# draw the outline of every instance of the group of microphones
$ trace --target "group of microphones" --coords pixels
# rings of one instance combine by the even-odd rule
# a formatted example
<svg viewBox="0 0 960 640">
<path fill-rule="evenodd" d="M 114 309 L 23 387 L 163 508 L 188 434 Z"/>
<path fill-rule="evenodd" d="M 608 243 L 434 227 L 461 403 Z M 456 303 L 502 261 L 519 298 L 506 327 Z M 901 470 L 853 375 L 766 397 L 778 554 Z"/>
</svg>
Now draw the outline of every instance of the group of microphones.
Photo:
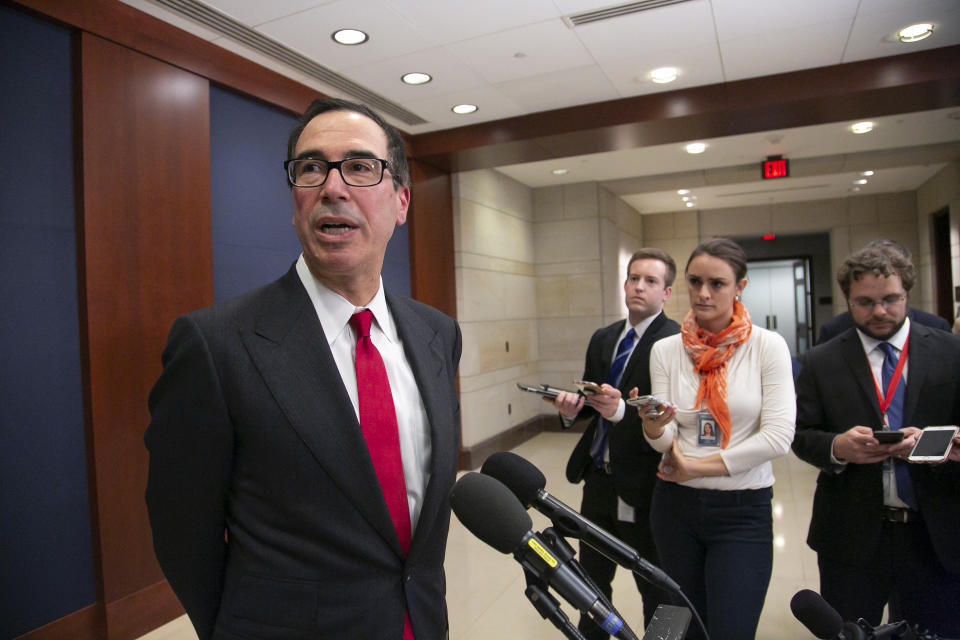
<svg viewBox="0 0 960 640">
<path fill-rule="evenodd" d="M 636 635 L 601 591 L 596 587 L 576 560 L 572 549 L 563 538 L 575 537 L 619 565 L 632 571 L 652 584 L 686 599 L 677 584 L 661 570 L 644 559 L 633 549 L 545 491 L 546 480 L 541 471 L 526 459 L 508 451 L 492 454 L 482 465 L 480 473 L 470 472 L 461 477 L 450 491 L 451 508 L 463 525 L 478 538 L 504 554 L 512 554 L 524 569 L 528 585 L 525 593 L 540 615 L 551 622 L 568 638 L 582 640 L 583 636 L 560 608 L 560 603 L 549 593 L 550 588 L 582 614 L 588 616 L 611 636 L 625 640 L 638 640 Z M 532 506 L 548 517 L 554 525 L 540 533 L 533 531 L 533 523 L 526 509 Z M 673 637 L 682 638 L 690 619 L 688 615 L 672 626 L 682 626 Z"/>
<path fill-rule="evenodd" d="M 817 593 L 807 588 L 797 592 L 791 600 L 790 605 L 793 615 L 817 638 L 825 640 L 938 640 L 937 636 L 920 630 L 904 621 L 883 624 L 875 627 L 871 625 L 864 619 L 860 619 L 856 622 L 844 621 L 837 611 Z"/>
</svg>

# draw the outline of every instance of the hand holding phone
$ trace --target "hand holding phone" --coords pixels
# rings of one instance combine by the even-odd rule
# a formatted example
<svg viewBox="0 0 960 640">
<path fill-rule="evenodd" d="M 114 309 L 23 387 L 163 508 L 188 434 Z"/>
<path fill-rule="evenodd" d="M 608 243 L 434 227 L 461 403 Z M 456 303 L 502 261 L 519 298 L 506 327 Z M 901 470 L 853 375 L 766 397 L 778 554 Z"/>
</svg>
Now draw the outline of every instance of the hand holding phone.
<svg viewBox="0 0 960 640">
<path fill-rule="evenodd" d="M 954 440 L 959 430 L 957 426 L 931 426 L 923 429 L 907 460 L 911 462 L 930 463 L 939 463 L 945 461 L 949 454 Z"/>
<path fill-rule="evenodd" d="M 573 382 L 577 387 L 581 394 L 588 396 L 600 393 L 600 385 L 596 383 L 583 380 L 574 380 Z"/>
<path fill-rule="evenodd" d="M 882 430 L 873 430 L 873 437 L 881 444 L 892 444 L 902 442 L 904 438 L 904 434 L 902 431 Z"/>
<path fill-rule="evenodd" d="M 654 396 L 649 395 L 645 395 L 626 399 L 626 404 L 637 407 L 639 412 L 643 415 L 660 415 L 662 412 L 658 410 L 659 405 L 670 404 Z"/>
</svg>

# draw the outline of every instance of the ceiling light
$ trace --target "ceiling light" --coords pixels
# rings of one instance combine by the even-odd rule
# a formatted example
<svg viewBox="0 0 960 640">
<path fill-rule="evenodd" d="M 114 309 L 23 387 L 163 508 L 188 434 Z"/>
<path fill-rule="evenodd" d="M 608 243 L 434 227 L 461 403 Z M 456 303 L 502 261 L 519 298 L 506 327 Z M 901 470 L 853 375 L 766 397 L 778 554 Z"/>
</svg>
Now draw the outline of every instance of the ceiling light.
<svg viewBox="0 0 960 640">
<path fill-rule="evenodd" d="M 561 169 L 556 169 L 552 170 L 552 174 L 558 176 L 567 174 L 569 170 L 567 169 L 559 168 Z"/>
<path fill-rule="evenodd" d="M 850 128 L 854 134 L 862 134 L 867 133 L 872 131 L 874 127 L 874 123 L 869 121 L 864 121 L 853 124 Z"/>
<path fill-rule="evenodd" d="M 852 192 L 857 192 L 861 191 L 861 187 L 857 186 L 850 188 L 849 191 Z"/>
<path fill-rule="evenodd" d="M 463 115 L 472 113 L 477 111 L 478 109 L 477 105 L 467 104 L 460 104 L 452 107 L 452 111 L 457 114 Z"/>
<path fill-rule="evenodd" d="M 869 177 L 874 175 L 874 171 L 870 170 L 860 172 L 860 176 L 861 175 L 865 177 Z"/>
<path fill-rule="evenodd" d="M 689 196 L 683 196 L 682 199 L 682 201 L 687 202 L 691 200 L 691 197 Z"/>
<path fill-rule="evenodd" d="M 898 37 L 901 42 L 908 43 L 916 42 L 927 38 L 932 35 L 933 25 L 929 23 L 919 23 L 901 29 L 898 33 Z"/>
<path fill-rule="evenodd" d="M 694 204 L 693 202 L 686 202 L 686 207 L 691 208 L 695 205 Z"/>
<path fill-rule="evenodd" d="M 418 72 L 411 72 L 402 76 L 402 81 L 407 84 L 412 85 L 421 85 L 429 82 L 433 79 L 429 74 Z"/>
<path fill-rule="evenodd" d="M 678 70 L 674 67 L 661 67 L 650 72 L 650 78 L 653 83 L 667 83 L 675 81 L 678 75 Z"/>
<path fill-rule="evenodd" d="M 692 154 L 698 154 L 702 153 L 706 150 L 707 144 L 699 142 L 689 143 L 691 144 L 686 145 L 685 149 L 687 153 Z"/>
<path fill-rule="evenodd" d="M 690 190 L 688 189 L 678 189 L 677 192 L 678 195 L 686 195 L 690 193 Z"/>
<path fill-rule="evenodd" d="M 363 43 L 368 40 L 368 35 L 362 31 L 354 29 L 341 29 L 331 34 L 333 39 L 340 44 L 347 45 L 355 45 Z"/>
<path fill-rule="evenodd" d="M 852 183 L 858 185 L 863 185 L 868 183 L 868 179 L 860 179 L 852 181 L 854 182 Z"/>
</svg>

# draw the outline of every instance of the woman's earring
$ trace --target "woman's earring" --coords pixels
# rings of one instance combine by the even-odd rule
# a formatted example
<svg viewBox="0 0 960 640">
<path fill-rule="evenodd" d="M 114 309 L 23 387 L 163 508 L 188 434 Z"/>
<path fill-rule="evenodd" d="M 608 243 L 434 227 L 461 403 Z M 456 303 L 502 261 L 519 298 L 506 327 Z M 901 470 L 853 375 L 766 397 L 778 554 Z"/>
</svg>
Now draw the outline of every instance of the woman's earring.
<svg viewBox="0 0 960 640">
<path fill-rule="evenodd" d="M 741 296 L 739 295 L 737 295 L 736 298 L 737 301 L 741 301 Z"/>
</svg>

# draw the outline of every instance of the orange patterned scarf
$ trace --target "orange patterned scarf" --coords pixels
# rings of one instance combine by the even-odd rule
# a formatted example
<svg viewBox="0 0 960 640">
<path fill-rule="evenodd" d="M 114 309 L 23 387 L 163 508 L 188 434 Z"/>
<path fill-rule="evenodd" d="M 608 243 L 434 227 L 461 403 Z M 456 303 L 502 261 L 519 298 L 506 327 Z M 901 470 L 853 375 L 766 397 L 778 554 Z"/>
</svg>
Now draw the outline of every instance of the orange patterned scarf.
<svg viewBox="0 0 960 640">
<path fill-rule="evenodd" d="M 727 369 L 726 363 L 732 356 L 737 347 L 748 339 L 752 330 L 751 318 L 747 310 L 740 301 L 734 301 L 732 323 L 720 332 L 715 334 L 699 327 L 691 310 L 684 319 L 681 330 L 683 344 L 694 365 L 694 372 L 700 375 L 700 383 L 697 395 L 696 406 L 700 407 L 702 401 L 714 418 L 722 434 L 721 447 L 726 449 L 730 436 L 730 415 L 726 399 Z"/>
</svg>

